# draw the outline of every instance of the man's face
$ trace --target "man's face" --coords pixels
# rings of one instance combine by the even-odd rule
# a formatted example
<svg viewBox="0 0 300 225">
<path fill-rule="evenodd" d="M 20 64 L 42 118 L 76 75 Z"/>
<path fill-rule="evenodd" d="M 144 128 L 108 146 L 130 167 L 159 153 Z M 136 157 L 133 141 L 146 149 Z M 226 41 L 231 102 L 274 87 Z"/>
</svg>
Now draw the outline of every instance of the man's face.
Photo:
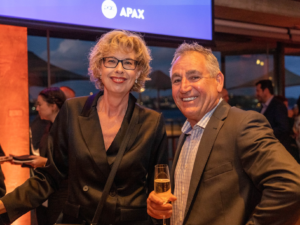
<svg viewBox="0 0 300 225">
<path fill-rule="evenodd" d="M 177 106 L 180 110 L 187 118 L 192 127 L 208 112 L 214 108 L 217 104 L 219 100 L 219 94 L 222 90 L 223 86 L 224 78 L 222 73 L 214 74 L 216 76 L 212 79 L 206 67 L 206 60 L 203 55 L 197 52 L 191 52 L 186 53 L 178 58 L 174 63 L 171 69 L 172 95 Z"/>
<path fill-rule="evenodd" d="M 264 90 L 261 89 L 261 84 L 257 84 L 259 85 L 256 85 L 256 97 L 260 103 L 265 103 L 265 97 L 266 99 L 265 93 L 266 89 Z"/>
</svg>

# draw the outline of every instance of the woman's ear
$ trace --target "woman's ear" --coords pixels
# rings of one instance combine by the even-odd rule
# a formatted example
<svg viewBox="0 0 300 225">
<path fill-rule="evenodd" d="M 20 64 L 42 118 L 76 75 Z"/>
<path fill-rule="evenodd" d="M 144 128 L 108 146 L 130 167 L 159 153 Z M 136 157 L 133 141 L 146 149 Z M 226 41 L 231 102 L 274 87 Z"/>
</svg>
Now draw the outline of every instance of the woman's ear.
<svg viewBox="0 0 300 225">
<path fill-rule="evenodd" d="M 57 113 L 55 112 L 59 111 L 59 109 L 57 105 L 55 104 L 50 104 L 51 109 L 52 107 L 52 112 L 53 112 Z"/>
<path fill-rule="evenodd" d="M 138 79 L 140 76 L 142 72 L 140 71 L 138 71 L 136 75 L 136 79 Z"/>
</svg>

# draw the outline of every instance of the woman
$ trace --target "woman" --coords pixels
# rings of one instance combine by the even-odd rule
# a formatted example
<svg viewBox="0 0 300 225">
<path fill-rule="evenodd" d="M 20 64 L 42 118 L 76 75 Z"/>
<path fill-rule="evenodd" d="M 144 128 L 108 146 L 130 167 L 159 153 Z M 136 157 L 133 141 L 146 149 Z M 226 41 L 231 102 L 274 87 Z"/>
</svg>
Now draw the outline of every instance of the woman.
<svg viewBox="0 0 300 225">
<path fill-rule="evenodd" d="M 130 134 L 125 153 L 119 166 L 98 224 L 120 224 L 124 225 L 145 224 L 151 224 L 146 209 L 146 203 L 147 195 L 153 190 L 154 166 L 159 163 L 167 163 L 166 136 L 163 119 L 161 114 L 138 105 L 135 98 L 131 95 L 129 91 L 139 91 L 144 85 L 150 71 L 149 63 L 151 59 L 148 49 L 140 36 L 126 31 L 112 31 L 102 36 L 91 52 L 89 70 L 91 79 L 101 91 L 93 96 L 76 98 L 66 101 L 56 119 L 49 134 L 49 148 L 54 150 L 50 157 L 45 168 L 37 169 L 39 173 L 13 192 L 2 198 L 0 202 L 0 213 L 7 211 L 9 220 L 13 221 L 24 213 L 42 203 L 51 193 L 57 189 L 61 181 L 68 177 L 68 198 L 63 209 L 63 223 L 91 223 L 93 217 L 109 174 L 119 149 L 124 140 L 124 136 Z M 29 201 L 21 196 L 35 196 Z M 132 125 L 132 121 L 137 121 L 133 129 L 127 130 Z M 33 189 L 38 186 L 38 190 Z"/>
<path fill-rule="evenodd" d="M 66 99 L 65 94 L 57 87 L 51 87 L 45 89 L 39 93 L 36 104 L 36 109 L 38 112 L 41 119 L 44 120 L 50 121 L 46 128 L 42 137 L 39 145 L 39 149 L 31 148 L 33 156 L 30 157 L 34 159 L 30 162 L 24 163 L 34 168 L 41 167 L 45 167 L 47 160 L 47 137 L 50 129 L 59 111 Z"/>
<path fill-rule="evenodd" d="M 24 163 L 34 168 L 43 167 L 45 166 L 48 159 L 47 143 L 47 139 L 49 131 L 58 113 L 66 99 L 64 92 L 58 87 L 51 87 L 45 89 L 39 93 L 36 104 L 36 110 L 38 111 L 39 115 L 42 120 L 46 120 L 50 122 L 47 126 L 41 139 L 38 149 L 31 148 L 33 155 L 30 157 L 34 159 L 30 162 Z M 49 206 L 45 207 L 42 205 L 36 208 L 37 221 L 39 225 L 50 225 L 54 224 L 62 209 L 62 207 L 67 197 L 67 181 L 63 181 L 61 185 L 60 184 L 60 189 L 56 191 L 49 196 L 47 204 Z"/>
</svg>

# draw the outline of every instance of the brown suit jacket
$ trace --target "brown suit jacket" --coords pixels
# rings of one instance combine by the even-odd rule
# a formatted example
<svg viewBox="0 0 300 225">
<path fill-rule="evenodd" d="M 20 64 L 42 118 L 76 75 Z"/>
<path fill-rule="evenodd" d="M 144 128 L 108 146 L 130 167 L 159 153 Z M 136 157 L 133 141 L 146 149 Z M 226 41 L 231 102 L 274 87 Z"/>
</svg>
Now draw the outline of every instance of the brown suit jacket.
<svg viewBox="0 0 300 225">
<path fill-rule="evenodd" d="M 244 111 L 230 106 L 222 101 L 213 114 L 203 134 L 196 158 L 191 180 L 184 220 L 185 225 L 253 225 L 274 225 L 293 224 L 299 215 L 300 203 L 300 167 L 274 136 L 273 131 L 264 116 L 254 111 Z M 185 135 L 180 136 L 171 174 L 172 190 L 174 190 L 174 173 Z"/>
<path fill-rule="evenodd" d="M 63 211 L 64 215 L 64 223 L 81 223 L 83 219 L 90 224 L 101 196 L 113 162 L 113 156 L 109 159 L 105 150 L 103 138 L 96 107 L 100 93 L 92 99 L 85 97 L 74 98 L 65 102 L 50 131 L 48 140 L 49 148 L 53 150 L 48 152 L 48 162 L 46 167 L 38 170 L 37 175 L 27 181 L 13 192 L 1 199 L 6 207 L 10 221 L 13 221 L 23 214 L 41 204 L 54 191 L 58 189 L 62 180 L 68 177 L 68 198 Z M 166 134 L 162 115 L 152 110 L 142 107 L 135 103 L 137 99 L 130 95 L 126 117 L 129 111 L 137 110 L 138 122 L 131 131 L 131 136 L 118 170 L 103 211 L 100 223 L 101 225 L 112 224 L 137 224 L 151 224 L 147 214 L 146 201 L 149 191 L 153 191 L 154 183 L 154 165 L 160 163 L 167 163 Z M 119 132 L 124 132 L 126 120 L 124 120 Z"/>
</svg>

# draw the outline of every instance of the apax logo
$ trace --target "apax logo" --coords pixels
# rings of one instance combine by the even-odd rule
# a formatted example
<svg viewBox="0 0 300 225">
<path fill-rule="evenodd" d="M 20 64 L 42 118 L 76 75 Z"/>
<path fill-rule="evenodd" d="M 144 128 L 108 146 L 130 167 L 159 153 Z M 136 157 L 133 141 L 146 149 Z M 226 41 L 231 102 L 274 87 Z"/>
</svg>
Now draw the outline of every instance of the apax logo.
<svg viewBox="0 0 300 225">
<path fill-rule="evenodd" d="M 105 17 L 109 19 L 113 19 L 116 16 L 117 12 L 117 7 L 115 3 L 111 0 L 105 0 L 102 4 L 102 12 Z"/>
</svg>

